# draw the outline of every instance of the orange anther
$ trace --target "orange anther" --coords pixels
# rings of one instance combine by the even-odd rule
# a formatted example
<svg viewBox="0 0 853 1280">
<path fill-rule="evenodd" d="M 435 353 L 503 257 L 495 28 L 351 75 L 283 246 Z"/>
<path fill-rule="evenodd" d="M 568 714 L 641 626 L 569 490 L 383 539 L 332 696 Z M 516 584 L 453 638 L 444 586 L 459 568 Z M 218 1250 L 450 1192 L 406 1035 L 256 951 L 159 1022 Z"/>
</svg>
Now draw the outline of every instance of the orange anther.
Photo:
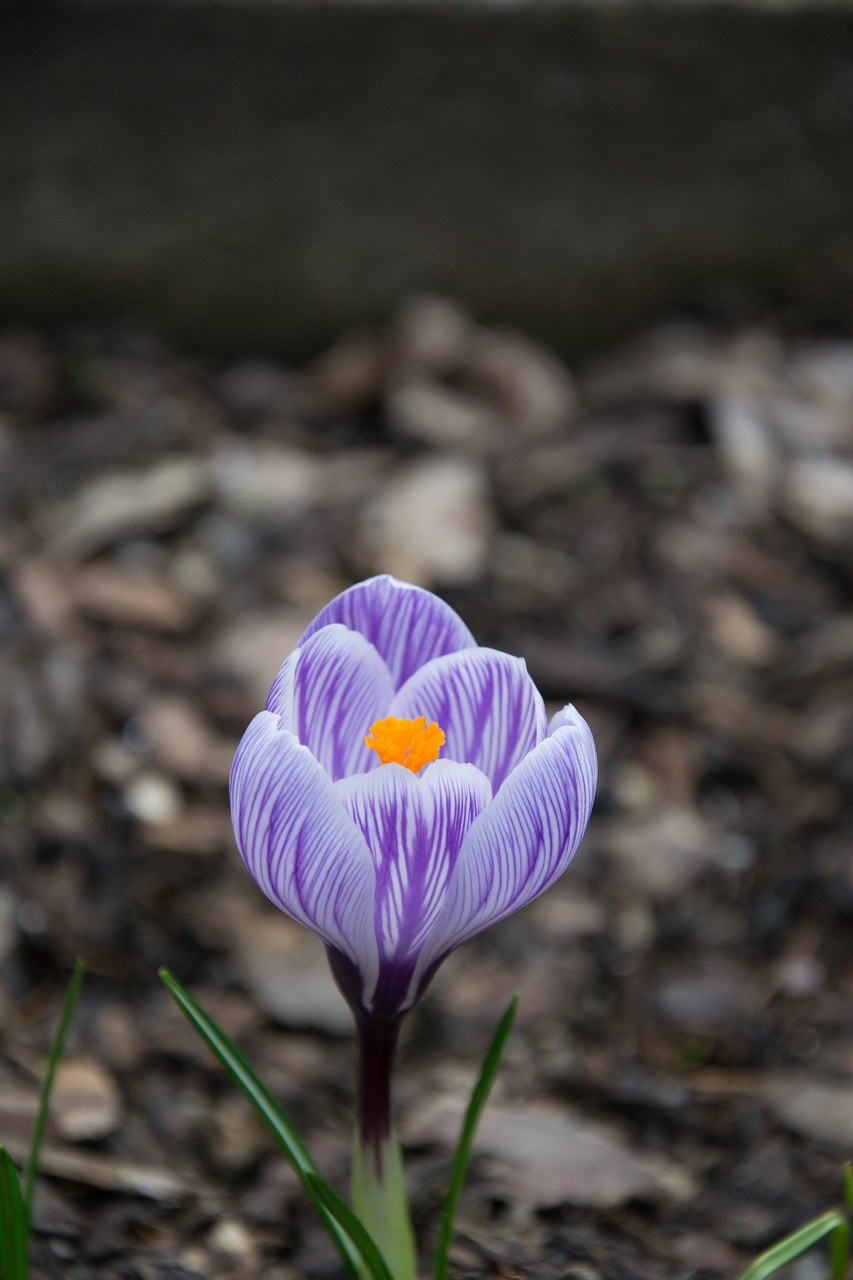
<svg viewBox="0 0 853 1280">
<path fill-rule="evenodd" d="M 413 720 L 389 717 L 374 722 L 365 738 L 365 746 L 377 752 L 383 764 L 398 763 L 415 773 L 426 764 L 437 759 L 441 747 L 445 742 L 445 734 L 435 721 L 428 724 L 424 716 Z"/>
</svg>

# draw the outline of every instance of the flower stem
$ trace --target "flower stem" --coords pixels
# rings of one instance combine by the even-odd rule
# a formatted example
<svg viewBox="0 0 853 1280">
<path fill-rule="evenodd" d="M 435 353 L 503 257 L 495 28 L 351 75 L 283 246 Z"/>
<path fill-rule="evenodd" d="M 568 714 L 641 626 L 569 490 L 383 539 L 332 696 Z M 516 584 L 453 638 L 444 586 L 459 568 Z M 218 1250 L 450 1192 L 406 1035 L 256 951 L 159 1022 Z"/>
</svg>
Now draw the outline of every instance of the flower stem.
<svg viewBox="0 0 853 1280">
<path fill-rule="evenodd" d="M 409 1218 L 400 1150 L 391 1121 L 391 1079 L 400 1021 L 368 1016 L 358 1019 L 358 1119 L 353 1152 L 352 1185 L 354 1209 L 380 1249 L 395 1280 L 415 1280 L 417 1268 L 414 1239 Z"/>
</svg>

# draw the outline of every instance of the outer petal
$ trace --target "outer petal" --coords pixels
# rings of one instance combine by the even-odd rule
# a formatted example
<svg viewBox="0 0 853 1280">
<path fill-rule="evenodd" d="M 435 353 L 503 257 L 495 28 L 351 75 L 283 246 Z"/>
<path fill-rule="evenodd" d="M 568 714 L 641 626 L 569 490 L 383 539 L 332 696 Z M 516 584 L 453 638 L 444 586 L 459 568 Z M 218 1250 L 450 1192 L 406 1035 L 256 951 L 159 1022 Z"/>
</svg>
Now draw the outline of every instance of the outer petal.
<svg viewBox="0 0 853 1280">
<path fill-rule="evenodd" d="M 440 598 L 418 587 L 400 581 L 388 575 L 381 575 L 362 582 L 341 593 L 322 610 L 307 628 L 300 641 L 301 645 L 318 630 L 332 623 L 340 623 L 365 637 L 377 650 L 390 670 L 396 689 L 415 671 L 433 658 L 460 650 L 476 647 L 476 641 L 458 615 Z"/>
<path fill-rule="evenodd" d="M 373 861 L 362 834 L 347 815 L 328 776 L 290 731 L 280 728 L 278 716 L 264 710 L 253 719 L 238 747 L 230 777 L 231 809 L 237 843 L 247 867 L 260 888 L 277 906 L 320 936 L 329 945 L 349 958 L 361 974 L 366 992 L 373 992 L 378 972 L 378 954 L 373 924 L 376 875 Z"/>
<path fill-rule="evenodd" d="M 566 869 L 584 834 L 593 802 L 597 775 L 597 761 L 591 730 L 572 706 L 555 716 L 551 734 L 514 771 L 492 803 L 473 824 L 463 842 L 448 890 L 447 904 L 423 950 L 416 978 L 420 981 L 450 951 L 467 938 L 517 910 L 539 895 Z"/>
<path fill-rule="evenodd" d="M 401 967 L 410 962 L 406 983 L 423 942 L 444 907 L 447 885 L 467 830 L 492 798 L 488 780 L 474 767 L 441 760 L 419 777 L 400 765 L 390 764 L 367 775 L 346 779 L 337 784 L 337 792 L 371 850 L 376 868 L 376 932 L 383 966 Z"/>
<path fill-rule="evenodd" d="M 529 676 L 523 660 L 495 650 L 478 648 L 435 659 L 420 670 L 399 690 L 388 714 L 408 718 L 424 715 L 440 724 L 447 737 L 441 757 L 473 764 L 488 776 L 496 793 L 511 771 L 547 736 L 547 719 L 543 701 Z"/>
<path fill-rule="evenodd" d="M 273 683 L 266 705 L 312 754 L 334 780 L 374 768 L 378 762 L 376 755 L 364 745 L 364 738 L 372 723 L 386 714 L 393 695 L 393 685 L 388 669 L 374 647 L 362 636 L 339 624 L 333 624 L 318 631 L 288 657 Z"/>
</svg>

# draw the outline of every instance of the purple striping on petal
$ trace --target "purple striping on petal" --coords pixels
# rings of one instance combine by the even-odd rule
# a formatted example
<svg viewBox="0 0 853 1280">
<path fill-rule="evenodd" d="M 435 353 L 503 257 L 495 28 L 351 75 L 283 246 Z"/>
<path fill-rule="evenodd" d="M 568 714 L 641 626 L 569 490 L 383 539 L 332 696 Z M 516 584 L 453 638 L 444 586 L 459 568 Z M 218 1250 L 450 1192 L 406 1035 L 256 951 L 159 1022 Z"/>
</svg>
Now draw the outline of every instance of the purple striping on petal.
<svg viewBox="0 0 853 1280">
<path fill-rule="evenodd" d="M 390 714 L 408 718 L 423 715 L 438 722 L 447 737 L 441 758 L 471 763 L 488 776 L 496 793 L 513 768 L 547 735 L 547 719 L 543 701 L 528 674 L 524 661 L 495 650 L 477 648 L 435 659 L 420 670 L 399 690 L 391 705 Z"/>
<path fill-rule="evenodd" d="M 393 695 L 393 687 L 389 671 L 373 646 L 362 636 L 337 623 L 318 631 L 289 657 L 276 678 L 267 701 L 267 709 L 280 715 L 284 726 L 291 729 L 334 780 L 376 767 L 379 758 L 364 745 L 365 734 L 373 722 L 386 714 Z"/>
<path fill-rule="evenodd" d="M 598 768 L 590 729 L 571 706 L 547 724 L 544 705 L 521 659 L 480 647 L 451 608 L 434 595 L 384 575 L 343 592 L 319 614 L 277 674 L 265 710 L 252 721 L 238 748 L 231 775 L 231 809 L 238 844 L 249 871 L 270 899 L 325 940 L 337 980 L 362 1026 L 392 1026 L 420 995 L 441 960 L 462 941 L 527 904 L 559 876 L 574 855 L 588 822 Z M 363 743 L 373 723 L 388 716 L 436 721 L 447 737 L 439 759 L 415 773 L 395 763 L 385 765 Z"/>
<path fill-rule="evenodd" d="M 477 646 L 473 636 L 455 612 L 437 596 L 383 574 L 362 582 L 340 594 L 321 611 L 304 632 L 300 644 L 330 623 L 340 623 L 363 636 L 374 646 L 389 668 L 395 688 L 399 688 L 415 671 L 433 658 Z"/>
<path fill-rule="evenodd" d="M 279 717 L 281 727 L 295 732 L 293 713 L 293 691 L 295 671 L 301 651 L 297 648 L 288 655 L 278 672 L 271 686 L 265 705 L 265 709 Z"/>
<path fill-rule="evenodd" d="M 575 853 L 586 828 L 595 793 L 598 765 L 591 732 L 583 719 L 570 707 L 556 719 L 553 732 L 518 766 L 489 807 L 475 820 L 463 842 L 448 889 L 446 906 L 424 948 L 419 961 L 418 980 L 422 980 L 442 957 L 469 937 L 529 903 L 562 873 Z"/>
<path fill-rule="evenodd" d="M 443 907 L 447 884 L 467 829 L 492 798 L 488 781 L 476 768 L 447 761 L 434 763 L 420 778 L 400 765 L 389 765 L 369 775 L 348 779 L 337 784 L 337 791 L 373 856 L 377 872 L 375 914 L 376 931 L 383 960 L 398 964 L 418 952 Z"/>
<path fill-rule="evenodd" d="M 273 902 L 359 966 L 367 994 L 375 986 L 379 958 L 372 921 L 376 876 L 372 859 L 361 834 L 347 816 L 326 773 L 289 731 L 279 729 L 277 716 L 265 711 L 256 715 L 240 743 L 231 771 L 230 788 L 232 817 L 239 850 L 254 880 Z"/>
</svg>

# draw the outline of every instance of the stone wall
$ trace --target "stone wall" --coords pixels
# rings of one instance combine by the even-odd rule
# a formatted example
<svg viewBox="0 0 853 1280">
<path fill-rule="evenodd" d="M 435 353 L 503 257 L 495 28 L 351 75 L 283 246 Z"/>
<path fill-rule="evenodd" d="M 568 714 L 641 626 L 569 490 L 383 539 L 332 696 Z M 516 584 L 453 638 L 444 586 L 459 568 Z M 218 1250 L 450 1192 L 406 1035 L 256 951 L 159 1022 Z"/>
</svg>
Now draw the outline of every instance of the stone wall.
<svg viewBox="0 0 853 1280">
<path fill-rule="evenodd" d="M 137 314 L 194 343 L 312 350 L 346 324 L 382 316 L 405 292 L 426 288 L 460 296 L 486 319 L 517 323 L 566 347 L 607 336 L 660 308 L 746 296 L 801 299 L 819 308 L 853 276 L 853 4 L 815 2 L 711 4 L 679 0 L 445 4 L 210 0 L 7 0 L 0 22 L 0 323 L 49 322 L 96 314 Z"/>
</svg>

